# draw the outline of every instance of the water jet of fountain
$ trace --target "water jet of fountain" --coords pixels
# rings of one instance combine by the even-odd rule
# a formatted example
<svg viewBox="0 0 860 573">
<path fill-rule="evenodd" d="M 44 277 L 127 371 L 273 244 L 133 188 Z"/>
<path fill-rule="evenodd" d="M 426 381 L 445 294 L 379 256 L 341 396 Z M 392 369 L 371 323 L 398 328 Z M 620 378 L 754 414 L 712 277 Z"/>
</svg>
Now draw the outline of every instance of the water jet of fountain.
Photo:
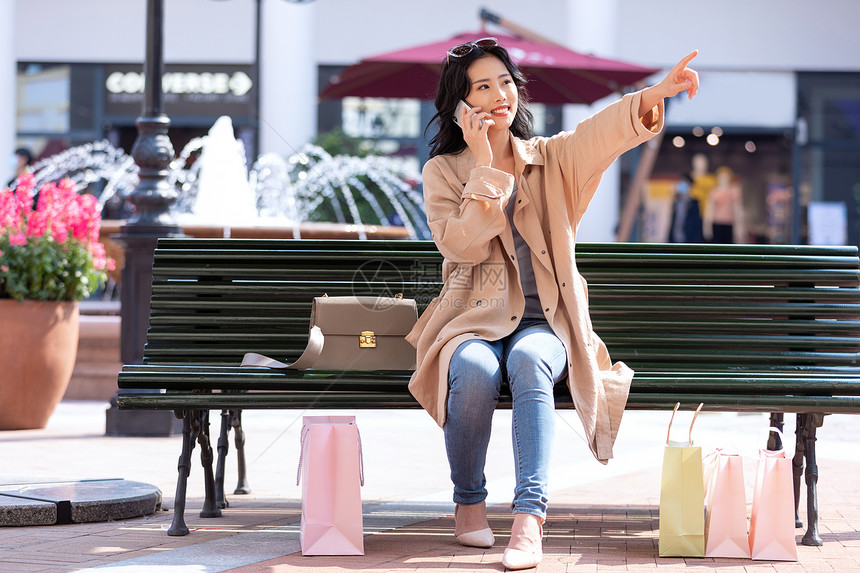
<svg viewBox="0 0 860 573">
<path fill-rule="evenodd" d="M 244 149 L 242 143 L 234 137 L 231 118 L 222 115 L 214 124 L 206 137 L 202 138 L 200 155 L 196 161 L 198 174 L 196 197 L 189 213 L 177 217 L 180 224 L 192 221 L 197 224 L 214 224 L 228 226 L 249 226 L 255 224 L 258 218 L 255 198 L 248 183 L 248 175 L 244 160 Z"/>
<path fill-rule="evenodd" d="M 220 225 L 228 235 L 231 226 L 292 228 L 294 237 L 299 239 L 299 223 L 313 221 L 334 221 L 346 225 L 353 225 L 360 238 L 367 238 L 366 225 L 402 225 L 410 238 L 429 238 L 422 196 L 415 188 L 421 177 L 417 167 L 406 160 L 381 156 L 356 157 L 331 155 L 318 146 L 306 145 L 301 152 L 286 158 L 273 154 L 265 154 L 259 157 L 250 170 L 246 170 L 244 147 L 234 136 L 230 119 L 222 116 L 213 126 L 208 135 L 190 140 L 170 166 L 169 181 L 180 188 L 179 198 L 173 208 L 173 214 L 182 225 Z M 72 148 L 38 163 L 34 168 L 37 184 L 71 176 L 79 191 L 88 190 L 98 195 L 100 206 L 124 200 L 138 184 L 138 168 L 132 158 L 105 140 Z"/>
</svg>

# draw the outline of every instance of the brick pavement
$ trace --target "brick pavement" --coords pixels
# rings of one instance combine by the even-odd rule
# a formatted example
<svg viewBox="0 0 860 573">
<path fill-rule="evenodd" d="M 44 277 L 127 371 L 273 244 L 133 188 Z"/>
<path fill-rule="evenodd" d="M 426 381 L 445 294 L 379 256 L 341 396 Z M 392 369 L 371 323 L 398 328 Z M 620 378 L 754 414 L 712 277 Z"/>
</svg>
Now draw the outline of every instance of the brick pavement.
<svg viewBox="0 0 860 573">
<path fill-rule="evenodd" d="M 389 412 L 377 418 L 371 413 L 360 413 L 360 426 L 369 451 L 371 483 L 365 490 L 365 557 L 302 557 L 298 549 L 299 495 L 284 483 L 294 479 L 293 452 L 279 441 L 292 422 L 281 414 L 248 416 L 252 496 L 230 496 L 232 505 L 219 520 L 197 518 L 203 500 L 199 466 L 192 469 L 186 517 L 193 533 L 182 538 L 165 535 L 173 515 L 170 510 L 138 519 L 106 523 L 0 529 L 0 573 L 88 571 L 176 573 L 331 571 L 402 571 L 444 569 L 463 571 L 498 571 L 511 520 L 501 489 L 490 508 L 490 521 L 497 537 L 497 546 L 489 550 L 461 547 L 453 541 L 453 520 L 440 458 L 438 429 L 420 417 Z M 578 472 L 586 475 L 557 475 L 547 524 L 541 572 L 647 571 L 658 570 L 807 572 L 860 570 L 860 458 L 857 454 L 860 417 L 829 416 L 821 432 L 819 488 L 823 547 L 799 547 L 798 563 L 761 562 L 723 559 L 669 559 L 657 557 L 659 470 L 659 445 L 652 447 L 658 429 L 666 424 L 661 413 L 630 415 L 619 437 L 618 459 L 609 464 L 610 471 L 583 456 L 581 465 L 556 464 L 557 474 Z M 126 439 L 104 438 L 101 411 L 93 406 L 64 406 L 44 431 L 0 432 L 0 477 L 26 473 L 63 472 L 71 478 L 120 477 L 156 484 L 163 491 L 166 508 L 172 508 L 178 438 Z M 415 458 L 403 451 L 410 483 L 373 471 L 382 462 L 372 450 L 393 420 L 407 430 L 413 442 L 423 444 Z M 702 440 L 726 438 L 727 419 L 743 433 L 761 424 L 761 419 L 713 415 L 702 420 Z M 490 482 L 502 485 L 505 461 L 491 468 Z M 500 415 L 499 441 L 506 447 L 506 418 Z M 561 448 L 571 448 L 570 436 L 561 432 Z M 428 466 L 414 466 L 423 457 Z"/>
<path fill-rule="evenodd" d="M 583 573 L 601 571 L 654 571 L 692 570 L 697 573 L 784 572 L 860 571 L 860 484 L 857 479 L 860 463 L 822 463 L 822 474 L 829 478 L 819 486 L 821 513 L 820 529 L 825 543 L 822 547 L 798 546 L 798 563 L 727 559 L 661 558 L 657 556 L 658 512 L 656 503 L 641 505 L 630 503 L 643 494 L 643 485 L 660 479 L 654 472 L 642 472 L 585 487 L 555 493 L 545 528 L 544 558 L 537 570 L 541 573 Z M 491 526 L 497 534 L 496 546 L 489 550 L 461 547 L 453 541 L 453 517 L 449 516 L 366 537 L 364 557 L 305 557 L 297 553 L 230 570 L 234 573 L 339 572 L 354 570 L 389 572 L 453 569 L 460 571 L 502 571 L 501 558 L 512 519 L 505 506 L 495 505 L 489 508 Z M 610 492 L 618 492 L 624 503 L 609 504 Z M 798 530 L 798 541 L 803 530 Z"/>
</svg>

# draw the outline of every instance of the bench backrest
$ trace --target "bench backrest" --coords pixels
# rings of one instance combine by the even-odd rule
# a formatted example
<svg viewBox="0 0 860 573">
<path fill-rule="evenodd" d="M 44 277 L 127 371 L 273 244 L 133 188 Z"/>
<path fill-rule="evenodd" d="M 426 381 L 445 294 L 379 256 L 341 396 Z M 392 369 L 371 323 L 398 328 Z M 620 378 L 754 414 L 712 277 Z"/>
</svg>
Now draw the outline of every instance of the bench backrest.
<svg viewBox="0 0 860 573">
<path fill-rule="evenodd" d="M 860 274 L 856 247 L 610 243 L 577 244 L 577 265 L 589 284 L 591 314 L 595 329 L 607 344 L 614 359 L 623 360 L 639 371 L 708 370 L 734 367 L 791 372 L 856 366 L 860 357 Z M 245 352 L 253 351 L 288 360 L 296 359 L 306 345 L 312 298 L 323 295 L 387 295 L 399 293 L 417 300 L 420 312 L 441 287 L 441 256 L 431 241 L 272 240 L 167 238 L 159 240 L 154 259 L 150 326 L 144 357 L 144 363 L 237 365 Z"/>
</svg>

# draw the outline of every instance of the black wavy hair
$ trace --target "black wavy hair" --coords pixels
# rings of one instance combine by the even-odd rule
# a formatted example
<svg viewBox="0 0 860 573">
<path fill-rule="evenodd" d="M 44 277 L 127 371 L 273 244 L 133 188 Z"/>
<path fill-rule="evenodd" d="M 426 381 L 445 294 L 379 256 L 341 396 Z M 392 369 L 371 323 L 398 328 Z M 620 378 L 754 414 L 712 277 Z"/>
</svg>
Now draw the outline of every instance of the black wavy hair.
<svg viewBox="0 0 860 573">
<path fill-rule="evenodd" d="M 522 139 L 530 139 L 533 134 L 532 128 L 533 118 L 528 106 L 529 98 L 526 86 L 527 81 L 504 47 L 499 45 L 485 48 L 477 46 L 467 55 L 460 57 L 447 57 L 442 64 L 441 74 L 434 102 L 437 112 L 432 118 L 425 129 L 425 135 L 435 121 L 439 129 L 430 141 L 430 157 L 443 154 L 458 153 L 467 147 L 461 129 L 452 119 L 459 101 L 464 100 L 470 91 L 471 85 L 467 72 L 468 67 L 475 61 L 483 57 L 494 56 L 504 64 L 511 76 L 518 91 L 518 102 L 517 111 L 510 129 L 513 134 Z"/>
</svg>

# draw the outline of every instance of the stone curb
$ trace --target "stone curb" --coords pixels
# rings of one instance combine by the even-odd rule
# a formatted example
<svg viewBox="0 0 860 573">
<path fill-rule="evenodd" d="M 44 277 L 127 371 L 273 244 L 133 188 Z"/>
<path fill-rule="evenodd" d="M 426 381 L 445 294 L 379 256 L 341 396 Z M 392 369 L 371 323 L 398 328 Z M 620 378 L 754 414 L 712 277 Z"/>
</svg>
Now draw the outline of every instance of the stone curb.
<svg viewBox="0 0 860 573">
<path fill-rule="evenodd" d="M 60 482 L 9 484 L 0 485 L 0 526 L 24 526 L 84 523 L 119 520 L 153 514 L 161 509 L 162 495 L 158 488 L 148 484 L 120 479 L 107 479 Z"/>
</svg>

